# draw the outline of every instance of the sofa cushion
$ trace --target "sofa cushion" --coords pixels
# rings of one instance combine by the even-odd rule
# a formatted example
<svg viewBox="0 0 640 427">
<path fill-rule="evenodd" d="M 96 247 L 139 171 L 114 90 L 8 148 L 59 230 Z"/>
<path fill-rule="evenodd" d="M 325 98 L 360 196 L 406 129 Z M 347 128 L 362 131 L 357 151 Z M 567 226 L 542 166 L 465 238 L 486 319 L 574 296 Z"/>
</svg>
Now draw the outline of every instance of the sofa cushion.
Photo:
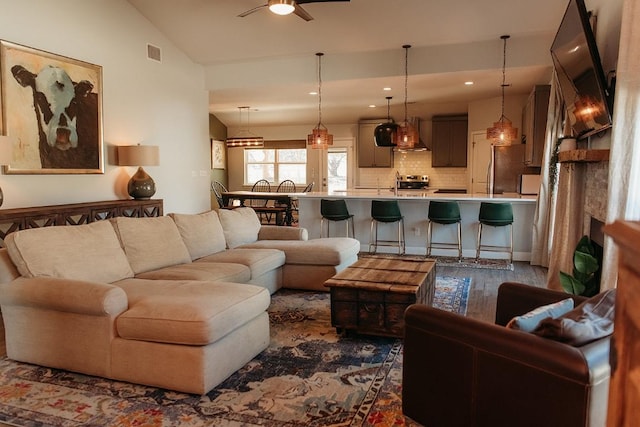
<svg viewBox="0 0 640 427">
<path fill-rule="evenodd" d="M 169 266 L 191 262 L 191 257 L 181 237 L 175 222 L 168 216 L 148 218 L 137 218 L 119 217 L 111 219 L 131 267 L 136 274 Z"/>
<path fill-rule="evenodd" d="M 555 319 L 543 319 L 534 333 L 543 337 L 549 338 L 575 346 L 581 346 L 612 334 L 614 329 L 614 314 L 616 290 L 612 289 L 603 292 L 583 302 L 573 310 Z"/>
<path fill-rule="evenodd" d="M 550 304 L 541 306 L 527 313 L 520 316 L 516 316 L 507 323 L 506 327 L 512 329 L 520 330 L 526 332 L 533 332 L 542 320 L 548 318 L 556 318 L 568 312 L 574 308 L 574 302 L 572 298 L 566 298 L 566 299 Z"/>
<path fill-rule="evenodd" d="M 262 287 L 244 284 L 220 282 L 173 281 L 129 279 L 116 284 L 126 291 L 129 301 L 129 309 L 119 317 L 116 322 L 118 336 L 126 339 L 192 345 L 206 345 L 216 341 L 258 316 L 268 308 L 270 301 L 269 292 Z"/>
<path fill-rule="evenodd" d="M 112 225 L 107 221 L 97 221 L 90 224 L 73 226 L 47 227 L 23 230 L 8 234 L 4 240 L 10 257 L 23 277 L 35 277 L 44 276 L 105 283 L 109 283 L 133 276 L 133 272 Z"/>
<path fill-rule="evenodd" d="M 196 263 L 205 262 L 230 263 L 235 263 L 242 264 L 250 268 L 252 279 L 283 266 L 285 262 L 285 253 L 276 249 L 252 249 L 238 248 L 236 249 L 231 249 L 202 258 Z"/>
<path fill-rule="evenodd" d="M 184 242 L 188 250 L 192 260 L 224 250 L 226 247 L 226 243 L 224 233 L 218 215 L 215 211 L 210 211 L 199 214 L 182 214 L 172 213 L 168 215 L 173 219 Z"/>
<path fill-rule="evenodd" d="M 254 242 L 258 239 L 258 234 L 261 227 L 260 221 L 253 209 L 246 207 L 231 209 L 222 209 L 218 211 L 219 218 L 223 229 L 227 247 L 234 248 L 242 244 Z"/>
<path fill-rule="evenodd" d="M 354 261 L 360 249 L 360 244 L 358 240 L 352 238 L 340 237 L 333 237 L 329 238 L 314 239 L 303 241 L 271 240 L 259 241 L 243 245 L 239 248 L 272 248 L 281 250 L 286 253 L 286 264 L 315 265 L 338 265 L 342 264 L 348 260 Z"/>
<path fill-rule="evenodd" d="M 245 265 L 237 263 L 196 262 L 195 262 L 187 264 L 182 264 L 163 268 L 139 274 L 135 277 L 143 279 L 164 280 L 188 280 L 211 281 L 221 281 L 241 283 L 247 283 L 251 278 L 251 272 L 249 267 Z"/>
</svg>

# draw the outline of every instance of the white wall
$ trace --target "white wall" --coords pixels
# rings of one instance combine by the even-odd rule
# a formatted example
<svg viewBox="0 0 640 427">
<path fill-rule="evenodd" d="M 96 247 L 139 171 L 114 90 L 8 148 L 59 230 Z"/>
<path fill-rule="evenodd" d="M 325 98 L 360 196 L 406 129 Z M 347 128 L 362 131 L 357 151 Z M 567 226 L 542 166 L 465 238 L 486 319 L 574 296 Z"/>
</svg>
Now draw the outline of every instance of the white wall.
<svg viewBox="0 0 640 427">
<path fill-rule="evenodd" d="M 128 198 L 125 184 L 136 169 L 114 166 L 114 146 L 141 143 L 160 146 L 160 166 L 145 168 L 156 182 L 157 192 L 154 198 L 163 198 L 165 212 L 199 212 L 210 208 L 209 182 L 210 160 L 208 129 L 208 97 L 204 85 L 204 70 L 175 47 L 125 0 L 20 0 L 0 0 L 0 39 L 70 57 L 102 66 L 103 82 L 103 125 L 105 173 L 88 175 L 1 175 L 0 182 L 5 198 L 3 208 L 21 207 Z M 161 47 L 163 63 L 146 59 L 146 43 Z"/>
</svg>

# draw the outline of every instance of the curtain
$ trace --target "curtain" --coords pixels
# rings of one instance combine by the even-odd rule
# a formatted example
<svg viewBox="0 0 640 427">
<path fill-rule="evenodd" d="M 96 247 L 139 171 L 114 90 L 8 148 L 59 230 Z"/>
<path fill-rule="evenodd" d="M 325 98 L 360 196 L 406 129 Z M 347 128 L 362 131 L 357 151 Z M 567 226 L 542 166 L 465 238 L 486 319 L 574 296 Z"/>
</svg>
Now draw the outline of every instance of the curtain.
<svg viewBox="0 0 640 427">
<path fill-rule="evenodd" d="M 631 220 L 640 220 L 640 26 L 640 0 L 625 0 L 623 4 L 621 30 L 614 104 L 612 137 L 609 168 L 609 177 L 607 223 L 620 219 Z M 617 250 L 611 239 L 607 238 L 605 242 L 601 281 L 601 290 L 616 287 L 618 258 Z"/>
<path fill-rule="evenodd" d="M 531 264 L 548 267 L 553 233 L 553 214 L 555 210 L 555 200 L 557 183 L 550 184 L 549 162 L 554 151 L 557 139 L 563 134 L 562 124 L 563 120 L 563 104 L 554 69 L 552 80 L 547 118 L 546 133 L 541 172 L 541 182 L 534 219 L 531 258 Z"/>
</svg>

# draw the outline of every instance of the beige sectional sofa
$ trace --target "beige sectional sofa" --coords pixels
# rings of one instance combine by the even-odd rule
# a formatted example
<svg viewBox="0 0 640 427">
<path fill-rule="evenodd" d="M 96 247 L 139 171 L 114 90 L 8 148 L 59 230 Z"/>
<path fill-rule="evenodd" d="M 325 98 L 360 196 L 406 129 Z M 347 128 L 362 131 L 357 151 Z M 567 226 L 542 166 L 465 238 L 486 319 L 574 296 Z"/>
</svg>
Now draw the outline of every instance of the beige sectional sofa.
<svg viewBox="0 0 640 427">
<path fill-rule="evenodd" d="M 266 348 L 269 342 L 269 320 L 266 311 L 270 303 L 270 294 L 282 287 L 321 290 L 323 281 L 357 260 L 359 241 L 350 238 L 308 239 L 305 228 L 261 226 L 255 212 L 248 207 L 233 210 L 212 211 L 196 215 L 178 214 L 155 218 L 115 218 L 86 225 L 29 229 L 9 234 L 5 239 L 6 249 L 0 249 L 0 301 L 6 334 L 7 356 L 11 359 L 105 377 L 197 394 L 206 393 Z"/>
</svg>

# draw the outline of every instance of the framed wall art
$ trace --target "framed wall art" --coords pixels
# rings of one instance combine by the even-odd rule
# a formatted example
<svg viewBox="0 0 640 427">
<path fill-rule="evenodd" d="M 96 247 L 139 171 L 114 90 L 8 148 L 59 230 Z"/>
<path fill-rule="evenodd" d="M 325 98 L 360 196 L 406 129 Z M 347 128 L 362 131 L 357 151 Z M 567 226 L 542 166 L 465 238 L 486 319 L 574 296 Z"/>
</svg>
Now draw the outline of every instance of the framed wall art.
<svg viewBox="0 0 640 427">
<path fill-rule="evenodd" d="M 216 140 L 211 140 L 212 165 L 212 169 L 225 169 L 226 167 L 225 144 L 225 142 Z"/>
<path fill-rule="evenodd" d="M 14 174 L 80 174 L 103 173 L 102 90 L 102 67 L 78 60 L 0 40 L 0 104 L 1 116 L 0 133 L 14 137 L 18 141 L 13 150 L 13 159 L 10 165 L 5 166 L 5 173 Z"/>
</svg>

